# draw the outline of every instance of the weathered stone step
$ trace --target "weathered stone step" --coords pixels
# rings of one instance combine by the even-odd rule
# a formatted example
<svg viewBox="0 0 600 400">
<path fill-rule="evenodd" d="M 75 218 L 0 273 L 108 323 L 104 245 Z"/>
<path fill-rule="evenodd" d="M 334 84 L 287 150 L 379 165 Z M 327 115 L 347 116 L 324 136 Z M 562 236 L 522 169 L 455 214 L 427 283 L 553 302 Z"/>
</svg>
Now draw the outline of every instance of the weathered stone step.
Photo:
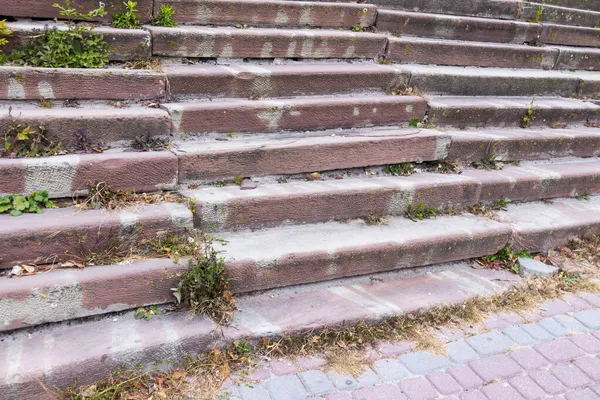
<svg viewBox="0 0 600 400">
<path fill-rule="evenodd" d="M 154 14 L 158 14 L 161 5 L 171 5 L 176 12 L 174 18 L 178 23 L 185 24 L 210 25 L 225 25 L 246 24 L 250 25 L 315 27 L 342 28 L 350 28 L 356 25 L 368 28 L 374 24 L 376 16 L 376 6 L 369 4 L 316 2 L 306 1 L 293 1 L 271 0 L 267 1 L 251 0 L 155 0 L 154 5 Z"/>
<path fill-rule="evenodd" d="M 314 136 L 277 134 L 269 137 L 248 139 L 235 139 L 227 141 L 213 140 L 177 143 L 175 151 L 179 160 L 179 178 L 180 182 L 232 179 L 237 176 L 258 176 L 282 174 L 293 174 L 390 164 L 420 160 L 427 161 L 443 159 L 447 156 L 450 143 L 448 135 L 432 130 L 402 129 L 367 129 L 363 130 L 330 133 Z"/>
<path fill-rule="evenodd" d="M 44 214 L 23 214 L 17 217 L 6 214 L 0 214 L 0 268 L 9 268 L 15 265 L 26 263 L 49 263 L 80 259 L 93 253 L 106 251 L 110 247 L 114 249 L 130 248 L 132 241 L 143 238 L 152 238 L 160 232 L 179 232 L 186 228 L 192 228 L 192 212 L 182 203 L 163 203 L 152 205 L 137 205 L 117 211 L 109 212 L 102 210 L 83 210 L 78 212 L 72 207 L 44 210 Z"/>
<path fill-rule="evenodd" d="M 376 5 L 381 9 L 392 9 L 417 12 L 446 14 L 460 16 L 467 16 L 487 18 L 494 18 L 512 20 L 516 18 L 520 11 L 521 4 L 521 0 L 372 0 L 371 2 Z"/>
<path fill-rule="evenodd" d="M 555 6 L 546 4 L 542 1 L 536 2 L 531 2 L 523 1 L 523 12 L 520 18 L 526 21 L 534 20 L 538 22 L 548 22 L 557 24 L 589 27 L 593 28 L 599 26 L 600 22 L 600 12 Z"/>
<path fill-rule="evenodd" d="M 372 281 L 367 277 L 349 282 L 342 281 L 335 286 L 323 286 L 307 288 L 300 297 L 294 292 L 269 292 L 264 294 L 238 297 L 237 302 L 241 310 L 237 312 L 231 326 L 223 328 L 202 317 L 192 317 L 187 313 L 173 313 L 156 317 L 150 321 L 134 319 L 131 314 L 86 321 L 79 324 L 58 324 L 39 330 L 31 329 L 5 334 L 0 349 L 0 358 L 9 362 L 0 363 L 0 398 L 8 400 L 35 399 L 47 399 L 48 395 L 40 381 L 47 387 L 68 387 L 76 380 L 78 385 L 85 385 L 104 378 L 116 368 L 134 369 L 140 366 L 156 368 L 156 360 L 167 359 L 176 363 L 185 360 L 185 354 L 194 354 L 243 338 L 251 342 L 286 332 L 291 334 L 361 321 L 375 321 L 392 314 L 413 312 L 444 304 L 459 303 L 472 296 L 496 293 L 507 288 L 519 279 L 517 275 L 504 271 L 474 270 L 464 263 L 453 269 L 405 279 L 397 275 L 377 275 L 378 281 Z"/>
<path fill-rule="evenodd" d="M 239 293 L 335 279 L 340 278 L 435 264 L 492 254 L 504 247 L 511 235 L 511 226 L 471 215 L 427 219 L 416 223 L 406 218 L 391 217 L 386 225 L 374 225 L 368 226 L 338 222 L 333 222 L 296 226 L 285 226 L 253 232 L 222 233 L 222 237 L 228 241 L 227 245 L 216 247 L 224 252 L 225 262 L 233 290 Z"/>
<path fill-rule="evenodd" d="M 60 141 L 63 149 L 72 150 L 89 150 L 100 143 L 111 143 L 121 141 L 131 141 L 137 137 L 146 138 L 153 136 L 170 136 L 170 118 L 167 112 L 159 109 L 138 107 L 122 108 L 116 108 L 103 105 L 87 106 L 80 108 L 57 107 L 53 108 L 34 108 L 21 104 L 15 104 L 11 111 L 5 108 L 0 110 L 0 132 L 6 132 L 10 124 L 14 121 L 25 126 L 31 126 L 34 130 L 41 125 L 45 126 L 45 136 L 56 143 Z"/>
<path fill-rule="evenodd" d="M 451 206 L 470 206 L 482 201 L 493 201 L 506 198 L 519 201 L 529 201 L 570 196 L 583 193 L 593 194 L 600 193 L 600 163 L 596 161 L 556 164 L 531 164 L 520 166 L 508 166 L 501 170 L 488 171 L 468 169 L 462 174 L 421 173 L 406 177 L 363 177 L 347 179 L 306 182 L 298 181 L 282 184 L 260 184 L 255 190 L 241 190 L 237 187 L 211 188 L 182 192 L 186 196 L 196 200 L 196 220 L 204 231 L 250 229 L 278 226 L 284 223 L 302 224 L 336 220 L 344 220 L 371 216 L 404 215 L 409 206 L 415 207 L 422 203 L 427 207 L 441 209 Z"/>
<path fill-rule="evenodd" d="M 600 48 L 560 47 L 551 46 L 541 47 L 535 47 L 524 45 L 483 42 L 406 37 L 395 38 L 391 37 L 385 57 L 392 62 L 407 64 L 429 64 L 463 66 L 497 67 L 512 68 L 524 68 L 566 70 L 600 70 Z"/>
<path fill-rule="evenodd" d="M 546 4 L 558 6 L 578 9 L 585 10 L 589 10 L 596 11 L 600 12 L 600 4 L 595 0 L 545 0 L 543 4 Z"/>
<path fill-rule="evenodd" d="M 3 308 L 2 320 L 0 320 L 0 331 L 8 331 L 21 328 L 29 328 L 37 325 L 74 319 L 136 308 L 148 305 L 170 303 L 174 301 L 172 288 L 177 287 L 181 274 L 188 266 L 185 258 L 176 264 L 170 258 L 135 261 L 124 265 L 93 266 L 82 269 L 58 269 L 25 277 L 0 279 L 0 304 Z"/>
<path fill-rule="evenodd" d="M 164 71 L 168 79 L 171 96 L 176 99 L 187 98 L 221 97 L 240 98 L 285 97 L 305 95 L 318 95 L 373 91 L 381 92 L 387 89 L 393 90 L 407 87 L 410 74 L 399 66 L 393 66 L 361 63 L 357 64 L 341 63 L 316 63 L 310 64 L 269 65 L 235 64 L 229 66 L 201 65 L 182 66 L 176 65 L 165 66 Z"/>
<path fill-rule="evenodd" d="M 334 30 L 325 30 L 258 28 L 239 29 L 227 27 L 212 28 L 208 27 L 182 26 L 175 28 L 149 26 L 145 27 L 152 33 L 154 55 L 162 56 L 204 58 L 305 58 L 310 59 L 333 58 L 376 58 L 384 53 L 388 37 L 380 34 Z"/>
<path fill-rule="evenodd" d="M 253 132 L 272 132 L 284 130 L 319 130 L 333 128 L 351 128 L 365 126 L 405 124 L 411 119 L 423 117 L 427 104 L 423 98 L 412 96 L 367 96 L 363 97 L 339 97 L 297 98 L 281 100 L 248 100 L 178 103 L 169 103 L 162 105 L 171 115 L 174 133 L 196 133 L 223 132 L 228 133 Z"/>
<path fill-rule="evenodd" d="M 483 68 L 471 67 L 443 66 L 403 65 L 404 69 L 410 73 L 410 79 L 409 86 L 416 88 L 427 94 L 459 96 L 545 96 L 588 97 L 595 98 L 600 96 L 600 72 L 584 71 L 579 72 L 561 71 L 547 71 L 532 69 Z"/>
<path fill-rule="evenodd" d="M 113 189 L 132 190 L 138 193 L 149 192 L 166 189 L 174 189 L 177 184 L 178 176 L 178 164 L 177 157 L 169 151 L 159 151 L 155 152 L 109 152 L 98 154 L 78 154 L 46 157 L 13 159 L 0 158 L 0 194 L 21 194 L 28 195 L 39 190 L 47 190 L 50 198 L 66 198 L 74 195 L 87 193 L 89 187 L 103 182 Z"/>
<path fill-rule="evenodd" d="M 483 96 L 477 97 L 442 96 L 430 98 L 429 103 L 428 119 L 431 124 L 438 127 L 451 126 L 460 128 L 467 127 L 495 127 L 536 126 L 563 127 L 600 121 L 600 106 L 590 102 L 564 98 L 530 97 L 501 97 Z"/>
<path fill-rule="evenodd" d="M 511 225 L 514 233 L 512 241 L 516 247 L 526 249 L 532 252 L 545 251 L 566 244 L 569 238 L 591 235 L 596 235 L 600 233 L 600 196 L 594 196 L 589 200 L 567 199 L 557 200 L 550 204 L 542 203 L 528 203 L 516 205 L 509 205 L 507 211 L 498 212 L 498 220 Z"/>
<path fill-rule="evenodd" d="M 54 0 L 20 0 L 16 1 L 10 0 L 0 0 L 0 15 L 4 16 L 46 19 L 69 19 L 60 15 L 60 10 L 52 5 L 58 2 Z M 115 12 L 122 12 L 126 9 L 122 0 L 106 0 L 102 2 L 108 15 L 101 17 L 94 17 L 90 19 L 94 21 L 111 22 Z M 154 0 L 136 0 L 141 22 L 144 23 L 152 21 L 153 10 L 152 5 Z M 80 12 L 86 13 L 99 7 L 99 2 L 96 0 L 77 0 L 75 9 Z M 59 2 L 57 3 L 68 8 L 70 3 L 65 4 Z"/>
<path fill-rule="evenodd" d="M 509 20 L 469 17 L 389 10 L 379 10 L 376 25 L 380 32 L 389 32 L 395 35 L 423 37 L 454 40 L 522 44 L 549 44 L 575 46 L 600 47 L 600 30 L 592 28 L 545 23 L 541 24 Z"/>
<path fill-rule="evenodd" d="M 109 60 L 114 61 L 126 61 L 152 56 L 152 42 L 150 33 L 142 29 L 119 29 L 107 26 L 97 26 L 93 32 L 104 36 L 105 41 L 112 46 L 112 50 L 109 56 Z M 67 26 L 64 22 L 44 21 L 18 21 L 6 23 L 13 33 L 8 39 L 8 44 L 2 47 L 5 53 L 9 53 L 12 49 L 22 47 L 29 39 L 29 37 L 38 33 L 44 29 L 44 27 L 66 30 Z"/>
<path fill-rule="evenodd" d="M 41 99 L 76 100 L 96 99 L 117 100 L 157 99 L 165 96 L 167 79 L 163 73 L 144 70 L 130 70 L 113 68 L 109 69 L 65 69 L 0 66 L 0 100 L 37 100 Z"/>
</svg>

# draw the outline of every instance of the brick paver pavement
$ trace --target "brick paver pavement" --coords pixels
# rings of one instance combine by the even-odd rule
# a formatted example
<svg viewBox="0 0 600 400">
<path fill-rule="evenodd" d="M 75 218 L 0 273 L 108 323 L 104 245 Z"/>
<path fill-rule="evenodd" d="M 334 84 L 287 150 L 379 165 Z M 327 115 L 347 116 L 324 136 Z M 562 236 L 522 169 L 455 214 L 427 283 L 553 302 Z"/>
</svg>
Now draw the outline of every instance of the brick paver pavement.
<svg viewBox="0 0 600 400">
<path fill-rule="evenodd" d="M 234 384 L 230 379 L 226 384 L 221 398 L 233 400 L 405 400 L 451 399 L 462 400 L 517 400 L 556 399 L 577 400 L 600 399 L 600 306 L 593 295 L 584 294 L 546 303 L 537 313 L 524 314 L 526 319 L 511 312 L 492 316 L 479 331 L 469 328 L 462 332 L 455 332 L 451 335 L 438 331 L 439 338 L 447 343 L 447 355 L 439 355 L 414 350 L 411 342 L 383 343 L 369 354 L 370 363 L 360 376 L 340 375 L 327 370 L 322 358 L 304 358 L 294 361 L 273 361 L 259 367 L 260 374 L 255 374 Z"/>
</svg>

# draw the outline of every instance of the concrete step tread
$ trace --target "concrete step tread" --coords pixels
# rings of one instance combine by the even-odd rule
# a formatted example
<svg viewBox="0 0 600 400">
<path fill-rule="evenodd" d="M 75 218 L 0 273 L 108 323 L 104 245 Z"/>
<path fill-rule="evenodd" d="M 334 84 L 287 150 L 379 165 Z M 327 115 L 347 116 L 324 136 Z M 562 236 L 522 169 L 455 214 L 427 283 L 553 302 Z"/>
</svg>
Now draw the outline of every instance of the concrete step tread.
<svg viewBox="0 0 600 400">
<path fill-rule="evenodd" d="M 590 27 L 595 28 L 600 20 L 600 12 L 590 10 L 566 7 L 557 5 L 545 4 L 543 0 L 531 2 L 524 2 L 524 6 L 523 13 L 521 17 L 522 20 L 530 20 L 534 17 L 541 22 L 550 22 L 567 25 Z"/>
<path fill-rule="evenodd" d="M 462 107 L 486 107 L 509 108 L 517 107 L 520 108 L 528 108 L 532 103 L 532 97 L 507 96 L 505 97 L 483 96 L 434 96 L 429 98 L 429 104 L 433 106 Z M 535 97 L 533 100 L 533 107 L 540 109 L 566 108 L 571 109 L 594 110 L 600 109 L 599 106 L 591 102 L 575 99 L 551 97 Z"/>
<path fill-rule="evenodd" d="M 338 285 L 306 288 L 301 296 L 289 291 L 274 292 L 237 298 L 240 308 L 232 325 L 223 329 L 206 319 L 199 317 L 190 317 L 188 313 L 172 313 L 154 318 L 150 321 L 136 320 L 129 314 L 80 323 L 52 325 L 38 329 L 4 334 L 4 345 L 0 347 L 0 357 L 8 362 L 0 363 L 0 398 L 15 400 L 26 394 L 29 399 L 45 395 L 38 379 L 48 387 L 72 385 L 74 377 L 81 386 L 103 378 L 115 368 L 122 366 L 152 365 L 158 360 L 182 360 L 186 352 L 192 354 L 209 350 L 213 346 L 242 338 L 250 340 L 285 332 L 293 333 L 363 320 L 374 321 L 391 314 L 409 312 L 449 303 L 458 303 L 475 294 L 492 294 L 507 288 L 519 279 L 516 275 L 501 271 L 473 270 L 466 264 L 450 270 L 404 279 L 391 276 L 374 284 L 369 279 L 342 281 Z"/>
<path fill-rule="evenodd" d="M 7 214 L 0 214 L 0 268 L 9 268 L 14 265 L 26 263 L 46 263 L 80 257 L 96 251 L 102 251 L 110 244 L 117 245 L 130 242 L 137 238 L 151 238 L 160 232 L 176 232 L 193 227 L 192 214 L 185 204 L 167 202 L 148 205 L 136 205 L 112 212 L 94 209 L 77 211 L 73 206 L 55 209 L 45 209 L 43 214 L 23 214 L 17 218 Z"/>
<path fill-rule="evenodd" d="M 600 80 L 600 71 L 569 71 L 565 70 L 559 71 L 546 70 L 522 68 L 480 67 L 476 66 L 457 66 L 435 65 L 403 64 L 398 66 L 400 68 L 411 73 L 430 74 L 430 75 L 437 74 L 464 76 L 484 76 L 489 77 L 516 78 L 521 77 L 529 79 L 539 79 L 543 78 L 552 79 L 575 79 Z"/>
<path fill-rule="evenodd" d="M 593 0 L 545 0 L 545 4 L 553 5 L 584 10 L 589 10 L 596 11 L 600 12 L 600 4 Z"/>
</svg>

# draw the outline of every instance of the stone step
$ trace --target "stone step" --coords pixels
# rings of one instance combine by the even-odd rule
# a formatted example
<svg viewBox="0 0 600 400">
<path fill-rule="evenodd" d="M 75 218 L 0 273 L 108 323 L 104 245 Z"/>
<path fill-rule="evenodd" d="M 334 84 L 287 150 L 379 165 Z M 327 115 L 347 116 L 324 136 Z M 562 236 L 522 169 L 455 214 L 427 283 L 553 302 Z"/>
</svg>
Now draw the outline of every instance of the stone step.
<svg viewBox="0 0 600 400">
<path fill-rule="evenodd" d="M 303 131 L 383 125 L 399 125 L 408 123 L 412 119 L 422 119 L 427 105 L 423 98 L 412 96 L 366 96 L 364 97 L 335 97 L 299 98 L 276 100 L 242 100 L 162 104 L 172 117 L 173 132 L 177 134 L 220 132 L 230 133 L 253 132 L 272 132 L 284 130 L 303 130 Z"/>
<path fill-rule="evenodd" d="M 589 10 L 596 11 L 600 12 L 600 3 L 594 0 L 545 0 L 544 4 L 559 6 L 584 10 Z"/>
<path fill-rule="evenodd" d="M 546 4 L 542 1 L 536 2 L 530 2 L 524 1 L 523 6 L 523 12 L 520 19 L 527 21 L 547 22 L 564 25 L 568 25 L 589 27 L 593 28 L 600 25 L 600 12 L 555 6 Z"/>
<path fill-rule="evenodd" d="M 503 199 L 526 201 L 572 196 L 583 193 L 593 194 L 600 193 L 600 162 L 594 161 L 549 164 L 528 164 L 520 166 L 508 166 L 501 170 L 492 171 L 467 169 L 461 174 L 418 173 L 407 177 L 382 176 L 372 177 L 367 176 L 340 180 L 332 179 L 310 182 L 298 181 L 282 184 L 261 184 L 254 190 L 241 190 L 236 186 L 218 188 L 211 187 L 190 191 L 183 191 L 184 196 L 196 200 L 195 219 L 203 231 L 218 231 L 272 227 L 284 224 L 304 224 L 335 220 L 349 220 L 368 216 L 404 215 L 409 206 L 415 207 L 419 205 L 441 209 L 451 206 L 470 206 L 482 201 L 493 201 Z"/>
<path fill-rule="evenodd" d="M 586 71 L 577 72 L 565 71 L 547 71 L 532 69 L 482 68 L 474 67 L 403 65 L 404 69 L 410 73 L 410 79 L 409 86 L 416 88 L 427 94 L 458 96 L 535 96 L 588 97 L 595 98 L 599 96 L 600 78 L 600 72 Z"/>
<path fill-rule="evenodd" d="M 342 281 L 335 285 L 302 288 L 302 295 L 298 296 L 296 292 L 284 291 L 238 297 L 237 302 L 240 308 L 230 327 L 219 327 L 209 320 L 199 317 L 190 317 L 189 313 L 172 313 L 154 318 L 150 321 L 134 319 L 132 313 L 95 320 L 89 320 L 76 324 L 55 324 L 43 329 L 31 329 L 5 334 L 3 344 L 0 348 L 0 358 L 9 362 L 0 363 L 0 398 L 10 400 L 48 398 L 41 381 L 45 387 L 70 387 L 75 379 L 78 385 L 86 385 L 104 378 L 116 368 L 134 369 L 140 367 L 156 368 L 156 360 L 184 361 L 186 354 L 195 354 L 243 338 L 250 342 L 286 332 L 291 334 L 361 321 L 375 322 L 389 315 L 427 309 L 438 305 L 459 303 L 475 295 L 490 295 L 506 289 L 519 280 L 518 276 L 505 271 L 475 270 L 462 263 L 452 269 L 404 279 L 397 275 L 376 275 L 376 282 L 366 278 Z"/>
<path fill-rule="evenodd" d="M 177 157 L 170 151 L 157 151 L 155 152 L 107 152 L 99 154 L 78 154 L 44 157 L 14 159 L 0 158 L 0 194 L 19 194 L 28 195 L 39 190 L 44 190 L 48 192 L 50 198 L 64 198 L 87 193 L 90 186 L 103 182 L 113 189 L 118 190 L 132 190 L 137 193 L 169 189 L 175 189 L 178 178 L 178 164 Z"/>
<path fill-rule="evenodd" d="M 401 37 L 410 36 L 454 40 L 519 44 L 548 44 L 574 46 L 600 47 L 600 31 L 594 28 L 552 24 L 548 23 L 532 23 L 519 21 L 470 17 L 459 17 L 450 15 L 388 10 L 379 10 L 376 25 L 377 29 L 381 32 L 388 32 Z"/>
<path fill-rule="evenodd" d="M 340 222 L 332 222 L 295 226 L 284 226 L 258 231 L 230 232 L 219 234 L 228 244 L 215 246 L 222 253 L 234 293 L 241 293 L 300 284 L 319 282 L 341 278 L 422 266 L 465 259 L 495 253 L 506 245 L 511 235 L 510 225 L 471 215 L 462 215 L 425 220 L 416 223 L 406 218 L 390 217 L 385 225 L 363 225 Z"/>
<path fill-rule="evenodd" d="M 373 0 L 372 3 L 377 5 L 382 10 L 392 9 L 416 12 L 446 14 L 460 16 L 466 16 L 512 20 L 516 19 L 520 12 L 521 8 L 521 0 L 418 0 Z"/>
<path fill-rule="evenodd" d="M 72 207 L 44 210 L 43 214 L 23 214 L 15 218 L 9 214 L 0 214 L 0 268 L 10 268 L 15 265 L 30 263 L 48 264 L 80 259 L 93 253 L 105 252 L 109 249 L 129 248 L 133 241 L 144 238 L 152 238 L 162 232 L 179 232 L 192 226 L 192 212 L 182 203 L 163 203 L 151 205 L 136 205 L 132 207 L 112 212 L 101 210 L 84 210 L 78 211 Z"/>
<path fill-rule="evenodd" d="M 144 70 L 130 70 L 114 68 L 106 69 L 67 69 L 43 68 L 0 66 L 0 100 L 37 100 L 41 99 L 74 100 L 102 99 L 107 100 L 127 100 L 158 99 L 166 96 L 167 79 L 163 73 Z"/>
<path fill-rule="evenodd" d="M 82 269 L 64 268 L 16 278 L 0 277 L 0 303 L 3 307 L 2 319 L 0 323 L 0 332 L 23 328 L 30 328 L 38 325 L 75 319 L 137 308 L 143 306 L 170 303 L 174 301 L 172 288 L 177 287 L 182 272 L 188 268 L 187 260 L 183 259 L 176 264 L 170 258 L 133 261 L 125 265 L 90 266 Z"/>
<path fill-rule="evenodd" d="M 116 108 L 105 105 L 87 105 L 81 108 L 60 107 L 57 103 L 54 108 L 41 108 L 21 103 L 12 103 L 12 110 L 4 108 L 0 110 L 0 131 L 5 133 L 13 121 L 26 126 L 30 126 L 35 129 L 41 125 L 45 126 L 45 136 L 56 143 L 61 142 L 61 147 L 66 150 L 80 151 L 84 150 L 91 151 L 91 147 L 98 146 L 99 143 L 112 143 L 122 141 L 131 141 L 137 137 L 144 138 L 170 135 L 170 118 L 168 113 L 163 110 L 133 106 L 129 108 Z"/>
<path fill-rule="evenodd" d="M 600 49 L 594 48 L 560 47 L 551 46 L 541 47 L 535 47 L 524 45 L 483 42 L 406 37 L 395 38 L 391 37 L 385 57 L 392 62 L 406 64 L 427 64 L 490 67 L 570 70 L 600 70 Z"/>
<path fill-rule="evenodd" d="M 539 252 L 565 245 L 570 237 L 577 237 L 600 234 L 600 196 L 594 196 L 590 200 L 564 199 L 554 201 L 550 204 L 542 203 L 530 203 L 509 205 L 507 210 L 498 213 L 498 220 L 511 225 L 514 230 L 512 241 L 516 247 L 526 249 L 532 252 Z"/>
<path fill-rule="evenodd" d="M 107 26 L 96 26 L 93 32 L 104 36 L 105 41 L 112 45 L 112 50 L 109 56 L 109 61 L 127 61 L 150 57 L 152 54 L 152 42 L 150 33 L 142 29 L 119 29 Z M 8 38 L 8 44 L 3 46 L 3 50 L 7 55 L 13 49 L 21 47 L 28 41 L 30 37 L 39 33 L 46 27 L 53 29 L 67 30 L 67 23 L 50 21 L 25 21 L 19 20 L 14 22 L 6 22 L 13 34 Z"/>
<path fill-rule="evenodd" d="M 7 17 L 16 17 L 46 19 L 52 20 L 56 18 L 59 19 L 69 19 L 60 15 L 60 10 L 52 5 L 58 2 L 54 0 L 21 0 L 17 1 L 7 0 L 0 0 L 0 15 Z M 103 17 L 94 17 L 89 20 L 93 21 L 112 22 L 114 13 L 126 11 L 122 0 L 104 0 L 103 2 L 107 15 Z M 136 0 L 138 10 L 141 22 L 144 23 L 152 21 L 153 17 L 153 10 L 152 5 L 154 0 Z M 77 0 L 76 7 L 77 11 L 84 13 L 88 12 L 99 7 L 99 2 L 96 0 Z M 59 2 L 59 4 L 68 8 L 69 3 L 65 4 Z"/>
<path fill-rule="evenodd" d="M 249 0 L 155 0 L 154 5 L 154 14 L 158 14 L 161 5 L 171 5 L 176 12 L 174 18 L 179 24 L 214 25 L 226 25 L 245 24 L 253 26 L 284 26 L 339 28 L 351 28 L 356 25 L 368 28 L 374 24 L 376 16 L 376 7 L 370 4 L 340 3 L 271 0 L 267 1 Z"/>
<path fill-rule="evenodd" d="M 237 138 L 226 141 L 211 139 L 202 141 L 176 142 L 175 151 L 179 160 L 179 179 L 181 183 L 195 181 L 211 181 L 234 178 L 238 176 L 259 176 L 285 174 L 294 174 L 391 164 L 419 160 L 428 161 L 446 158 L 450 143 L 449 136 L 435 130 L 402 129 L 371 129 L 344 131 L 323 132 L 317 136 L 281 134 L 249 139 Z"/>
<path fill-rule="evenodd" d="M 560 98 L 534 97 L 530 98 L 520 97 L 478 97 L 442 96 L 429 98 L 428 122 L 437 127 L 451 126 L 460 128 L 469 127 L 483 127 L 548 126 L 554 128 L 575 125 L 582 125 L 588 122 L 597 123 L 600 119 L 600 106 L 589 102 L 572 99 Z"/>
<path fill-rule="evenodd" d="M 147 26 L 153 37 L 153 54 L 158 56 L 204 58 L 294 58 L 315 59 L 330 58 L 359 59 L 363 58 L 374 59 L 384 54 L 387 43 L 387 37 L 380 34 L 334 30 L 325 30 L 258 28 L 239 29 L 227 27 L 207 27 L 185 26 L 170 28 Z"/>
<path fill-rule="evenodd" d="M 200 64 L 186 66 L 176 65 L 165 66 L 164 71 L 168 79 L 170 94 L 175 99 L 215 97 L 246 98 L 256 99 L 266 97 L 285 97 L 305 95 L 319 95 L 374 91 L 382 92 L 387 89 L 391 90 L 405 88 L 408 84 L 410 74 L 399 66 L 359 63 L 355 64 L 343 63 L 319 63 L 303 64 L 272 65 L 234 64 L 227 66 Z"/>
</svg>

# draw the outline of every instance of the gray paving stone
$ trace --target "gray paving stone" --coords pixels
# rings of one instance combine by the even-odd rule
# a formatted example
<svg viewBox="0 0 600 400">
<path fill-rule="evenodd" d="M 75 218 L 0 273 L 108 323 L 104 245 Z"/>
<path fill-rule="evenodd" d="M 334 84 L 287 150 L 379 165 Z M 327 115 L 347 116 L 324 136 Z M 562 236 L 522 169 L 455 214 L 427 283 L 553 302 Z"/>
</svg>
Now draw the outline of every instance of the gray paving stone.
<svg viewBox="0 0 600 400">
<path fill-rule="evenodd" d="M 331 371 L 327 371 L 327 375 L 333 383 L 335 387 L 341 390 L 351 390 L 356 389 L 362 387 L 374 385 L 380 382 L 379 377 L 367 366 L 365 370 L 359 377 L 355 378 L 351 375 L 347 374 L 337 374 Z"/>
<path fill-rule="evenodd" d="M 540 261 L 528 258 L 517 258 L 520 265 L 520 276 L 529 276 L 533 275 L 538 276 L 552 276 L 558 272 L 558 268 L 545 264 Z"/>
<path fill-rule="evenodd" d="M 445 368 L 449 366 L 450 362 L 447 357 L 422 351 L 418 351 L 405 354 L 398 358 L 407 368 L 411 372 L 414 374 L 422 374 L 436 370 Z"/>
<path fill-rule="evenodd" d="M 297 376 L 293 375 L 287 375 L 270 380 L 265 384 L 272 400 L 303 400 L 308 397 L 308 393 Z"/>
<path fill-rule="evenodd" d="M 479 358 L 479 355 L 463 340 L 447 343 L 447 349 L 448 357 L 455 363 L 465 363 Z"/>
<path fill-rule="evenodd" d="M 515 341 L 498 331 L 492 331 L 482 334 L 473 336 L 466 339 L 466 342 L 478 353 L 482 355 L 487 356 L 502 353 L 508 350 L 511 346 L 515 345 Z"/>
<path fill-rule="evenodd" d="M 400 380 L 411 376 L 410 372 L 407 369 L 401 362 L 395 359 L 383 359 L 376 361 L 373 365 L 374 369 L 383 381 L 391 381 Z"/>
<path fill-rule="evenodd" d="M 590 330 L 574 318 L 570 316 L 566 315 L 561 315 L 553 317 L 555 320 L 569 331 L 580 333 L 588 332 L 586 331 Z"/>
<path fill-rule="evenodd" d="M 502 332 L 517 343 L 522 346 L 528 346 L 537 343 L 535 339 L 524 330 L 517 326 L 512 326 L 505 328 Z"/>
<path fill-rule="evenodd" d="M 526 324 L 520 325 L 521 328 L 534 338 L 538 342 L 551 340 L 555 337 L 540 325 L 536 323 L 530 323 Z"/>
<path fill-rule="evenodd" d="M 221 400 L 219 399 L 234 400 L 242 400 L 242 398 L 237 388 L 232 386 L 225 389 L 222 392 L 216 399 Z"/>
<path fill-rule="evenodd" d="M 335 389 L 333 385 L 322 371 L 318 370 L 308 370 L 310 371 L 305 371 L 298 374 L 299 377 L 311 394 L 319 396 L 333 392 Z"/>
<path fill-rule="evenodd" d="M 590 309 L 578 312 L 571 315 L 584 325 L 591 329 L 600 329 L 600 309 L 596 308 L 594 309 Z"/>
<path fill-rule="evenodd" d="M 538 321 L 539 326 L 540 325 L 554 336 L 557 337 L 567 337 L 568 333 L 567 329 L 562 325 L 558 323 L 555 319 L 551 318 L 546 318 Z"/>
<path fill-rule="evenodd" d="M 269 393 L 265 387 L 261 384 L 256 383 L 256 384 L 240 386 L 238 389 L 239 394 L 243 400 L 266 400 L 271 399 Z"/>
</svg>

